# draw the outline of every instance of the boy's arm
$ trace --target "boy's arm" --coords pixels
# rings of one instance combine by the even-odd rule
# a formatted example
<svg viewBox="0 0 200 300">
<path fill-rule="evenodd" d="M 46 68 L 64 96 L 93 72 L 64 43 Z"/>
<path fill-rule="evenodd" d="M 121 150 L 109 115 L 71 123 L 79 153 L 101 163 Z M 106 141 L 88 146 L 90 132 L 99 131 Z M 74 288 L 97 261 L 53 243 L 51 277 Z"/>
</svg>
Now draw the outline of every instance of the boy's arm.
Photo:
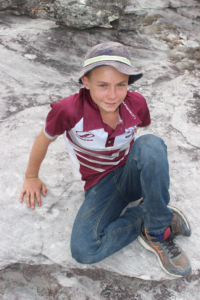
<svg viewBox="0 0 200 300">
<path fill-rule="evenodd" d="M 56 140 L 56 138 L 52 140 L 49 139 L 44 135 L 43 128 L 36 138 L 31 151 L 30 155 L 27 169 L 25 174 L 25 178 L 22 191 L 20 195 L 20 201 L 22 204 L 24 195 L 26 194 L 26 204 L 29 209 L 30 205 L 33 210 L 35 207 L 35 195 L 39 206 L 41 206 L 41 198 L 40 193 L 41 189 L 42 191 L 43 196 L 46 196 L 47 191 L 46 186 L 38 177 L 40 166 L 46 154 L 48 147 L 50 143 Z"/>
</svg>

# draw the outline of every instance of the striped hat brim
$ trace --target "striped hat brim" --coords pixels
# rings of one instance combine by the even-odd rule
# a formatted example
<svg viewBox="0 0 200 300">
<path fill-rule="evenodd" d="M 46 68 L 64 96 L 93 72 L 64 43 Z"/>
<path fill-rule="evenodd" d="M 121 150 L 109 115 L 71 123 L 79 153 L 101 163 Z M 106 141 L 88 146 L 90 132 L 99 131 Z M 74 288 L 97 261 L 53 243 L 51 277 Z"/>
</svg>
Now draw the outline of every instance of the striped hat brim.
<svg viewBox="0 0 200 300">
<path fill-rule="evenodd" d="M 115 68 L 119 72 L 130 76 L 129 79 L 128 85 L 129 83 L 129 85 L 133 83 L 137 80 L 141 78 L 143 75 L 142 73 L 138 73 L 133 71 L 130 61 L 126 59 L 126 62 L 122 61 L 116 61 L 116 58 L 115 60 L 114 56 L 112 60 L 106 60 L 104 59 L 95 61 L 91 61 L 88 63 L 86 59 L 84 66 L 85 65 L 81 72 L 79 72 L 79 73 L 74 79 L 77 83 L 82 84 L 81 78 L 85 75 L 90 71 L 96 68 L 103 66 L 111 66 Z M 123 56 L 122 59 L 124 59 Z"/>
</svg>

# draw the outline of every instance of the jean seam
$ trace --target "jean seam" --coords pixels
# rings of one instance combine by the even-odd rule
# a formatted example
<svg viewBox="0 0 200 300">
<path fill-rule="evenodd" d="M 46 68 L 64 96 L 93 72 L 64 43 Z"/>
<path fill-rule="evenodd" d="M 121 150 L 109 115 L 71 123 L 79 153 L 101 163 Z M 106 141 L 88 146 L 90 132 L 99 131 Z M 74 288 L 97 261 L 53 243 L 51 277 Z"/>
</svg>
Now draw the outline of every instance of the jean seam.
<svg viewBox="0 0 200 300">
<path fill-rule="evenodd" d="M 141 177 L 140 178 L 141 184 L 145 193 L 146 197 L 148 194 L 145 187 L 144 183 Z"/>
<path fill-rule="evenodd" d="M 148 228 L 150 224 L 150 213 L 147 213 L 147 218 L 148 222 L 146 228 Z"/>
<path fill-rule="evenodd" d="M 132 160 L 134 160 L 138 162 L 138 158 L 136 158 L 133 156 L 130 161 L 129 165 L 127 167 L 125 175 L 123 180 L 121 184 L 122 185 L 124 181 L 130 167 Z M 137 165 L 137 167 L 140 171 L 140 167 L 139 169 Z"/>
<path fill-rule="evenodd" d="M 127 203 L 129 203 L 129 201 L 127 201 L 127 200 L 121 192 L 120 189 L 121 189 L 121 185 L 122 185 L 124 181 L 130 167 L 132 160 L 136 160 L 134 161 L 138 162 L 138 158 L 137 158 L 134 156 L 133 156 L 130 161 L 129 165 L 127 166 L 125 176 L 124 174 L 124 179 L 122 181 L 120 186 L 118 188 L 117 185 L 115 178 L 114 179 L 116 187 L 118 190 L 120 194 Z M 146 189 L 144 187 L 145 192 L 146 196 L 147 194 Z M 141 170 L 138 166 L 137 164 L 137 166 L 138 170 L 142 171 Z M 144 186 L 144 184 L 142 185 Z"/>
<path fill-rule="evenodd" d="M 94 240 L 97 241 L 97 230 L 100 222 L 106 210 L 112 201 L 115 195 L 117 194 L 118 190 L 117 188 L 113 194 L 110 200 L 107 204 L 102 211 L 102 212 L 99 217 L 96 223 L 96 225 L 93 230 L 94 234 Z"/>
<path fill-rule="evenodd" d="M 102 242 L 103 241 L 115 234 L 122 231 L 127 230 L 134 227 L 138 224 L 139 221 L 142 221 L 143 217 L 139 218 L 141 219 L 138 219 L 136 223 L 124 228 L 120 228 L 114 231 L 108 235 L 102 238 Z"/>
<path fill-rule="evenodd" d="M 121 188 L 121 186 L 118 187 L 114 176 L 114 180 L 116 188 L 122 197 L 127 203 L 128 206 L 129 202 L 128 200 L 127 202 L 127 200 L 123 195 L 120 190 Z"/>
</svg>

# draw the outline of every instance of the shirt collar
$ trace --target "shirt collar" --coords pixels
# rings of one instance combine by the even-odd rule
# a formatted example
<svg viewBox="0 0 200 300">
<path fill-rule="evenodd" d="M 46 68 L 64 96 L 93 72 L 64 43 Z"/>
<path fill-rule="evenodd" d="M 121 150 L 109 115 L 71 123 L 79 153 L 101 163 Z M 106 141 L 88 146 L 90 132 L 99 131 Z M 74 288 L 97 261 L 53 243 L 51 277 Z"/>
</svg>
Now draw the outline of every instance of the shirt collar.
<svg viewBox="0 0 200 300">
<path fill-rule="evenodd" d="M 83 91 L 83 130 L 85 131 L 89 131 L 99 129 L 103 127 L 104 127 L 102 119 L 100 114 L 99 109 L 96 103 L 91 98 L 89 90 L 88 90 L 84 88 Z"/>
<path fill-rule="evenodd" d="M 139 117 L 133 107 L 135 105 L 131 105 L 131 102 L 134 103 L 133 97 L 131 93 L 128 90 L 126 98 L 124 100 L 121 104 L 119 108 L 119 113 L 123 122 L 125 128 L 133 127 L 138 125 L 142 123 L 141 119 Z"/>
</svg>

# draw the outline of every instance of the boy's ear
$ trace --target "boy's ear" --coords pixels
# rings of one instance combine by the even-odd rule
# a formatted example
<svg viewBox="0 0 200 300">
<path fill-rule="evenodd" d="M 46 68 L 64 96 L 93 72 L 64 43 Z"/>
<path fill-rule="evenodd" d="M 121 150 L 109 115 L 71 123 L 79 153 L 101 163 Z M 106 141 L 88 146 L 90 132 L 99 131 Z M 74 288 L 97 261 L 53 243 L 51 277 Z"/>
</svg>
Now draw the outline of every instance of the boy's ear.
<svg viewBox="0 0 200 300">
<path fill-rule="evenodd" d="M 88 80 L 87 76 L 83 76 L 82 78 L 81 76 L 81 80 L 86 89 L 90 90 L 89 89 L 89 78 Z"/>
</svg>

